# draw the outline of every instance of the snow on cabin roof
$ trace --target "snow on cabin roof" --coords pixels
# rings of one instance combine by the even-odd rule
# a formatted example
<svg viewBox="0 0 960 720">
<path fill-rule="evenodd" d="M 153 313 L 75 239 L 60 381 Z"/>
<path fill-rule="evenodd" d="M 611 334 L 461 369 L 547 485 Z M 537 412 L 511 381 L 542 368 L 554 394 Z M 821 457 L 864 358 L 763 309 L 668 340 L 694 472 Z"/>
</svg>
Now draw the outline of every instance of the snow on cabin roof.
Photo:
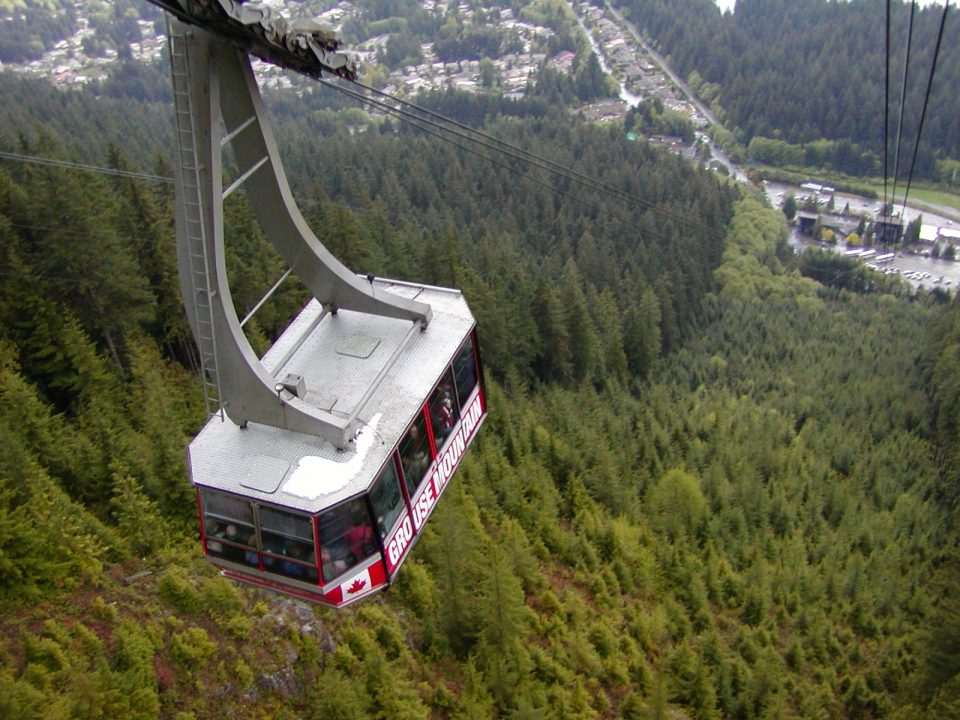
<svg viewBox="0 0 960 720">
<path fill-rule="evenodd" d="M 374 281 L 376 292 L 389 292 L 429 304 L 434 314 L 427 330 L 409 335 L 412 322 L 341 310 L 335 315 L 324 315 L 318 301 L 310 301 L 264 357 L 263 364 L 279 381 L 289 373 L 304 376 L 307 402 L 349 416 L 394 354 L 399 355 L 359 414 L 365 424 L 355 441 L 343 452 L 318 437 L 250 422 L 244 430 L 217 415 L 210 419 L 188 447 L 188 459 L 193 485 L 242 494 L 268 503 L 314 513 L 366 491 L 474 325 L 473 317 L 460 291 L 381 280 Z"/>
</svg>

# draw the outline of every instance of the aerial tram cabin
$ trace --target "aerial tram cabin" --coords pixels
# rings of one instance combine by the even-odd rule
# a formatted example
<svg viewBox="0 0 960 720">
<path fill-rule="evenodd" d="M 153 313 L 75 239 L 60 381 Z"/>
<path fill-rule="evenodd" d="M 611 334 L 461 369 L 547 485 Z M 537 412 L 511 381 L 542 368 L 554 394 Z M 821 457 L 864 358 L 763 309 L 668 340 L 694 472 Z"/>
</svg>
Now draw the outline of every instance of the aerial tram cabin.
<svg viewBox="0 0 960 720">
<path fill-rule="evenodd" d="M 306 224 L 292 199 L 247 53 L 316 77 L 323 71 L 350 78 L 354 70 L 328 32 L 272 18 L 268 9 L 228 0 L 150 0 L 172 13 L 168 24 L 177 134 L 177 250 L 181 292 L 200 355 L 209 420 L 187 448 L 190 481 L 195 485 L 203 553 L 226 577 L 338 608 L 390 586 L 487 415 L 474 317 L 460 291 L 352 274 L 327 251 Z M 314 296 L 261 359 L 252 351 L 231 299 L 225 261 L 223 200 L 242 189 L 268 239 Z"/>
<path fill-rule="evenodd" d="M 313 300 L 263 358 L 264 365 L 278 380 L 279 394 L 303 393 L 307 401 L 347 412 L 362 407 L 363 424 L 349 446 L 341 451 L 323 438 L 252 422 L 244 428 L 214 415 L 189 446 L 190 477 L 196 488 L 205 556 L 231 578 L 338 607 L 388 586 L 414 545 L 486 415 L 473 317 L 458 291 L 374 280 L 374 287 L 430 302 L 434 315 L 428 331 L 409 333 L 409 322 L 342 310 L 332 316 Z M 378 375 L 383 375 L 370 398 L 363 397 Z"/>
</svg>

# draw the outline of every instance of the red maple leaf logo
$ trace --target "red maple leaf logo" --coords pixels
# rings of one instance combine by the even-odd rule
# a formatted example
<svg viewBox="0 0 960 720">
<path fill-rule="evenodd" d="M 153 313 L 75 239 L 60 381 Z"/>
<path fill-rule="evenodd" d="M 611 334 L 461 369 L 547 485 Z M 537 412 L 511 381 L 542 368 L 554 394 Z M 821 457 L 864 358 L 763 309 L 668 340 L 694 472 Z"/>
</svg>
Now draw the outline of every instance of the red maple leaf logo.
<svg viewBox="0 0 960 720">
<path fill-rule="evenodd" d="M 366 580 L 355 579 L 351 585 L 347 589 L 347 594 L 352 594 L 356 593 L 360 591 L 364 588 L 367 583 Z"/>
</svg>

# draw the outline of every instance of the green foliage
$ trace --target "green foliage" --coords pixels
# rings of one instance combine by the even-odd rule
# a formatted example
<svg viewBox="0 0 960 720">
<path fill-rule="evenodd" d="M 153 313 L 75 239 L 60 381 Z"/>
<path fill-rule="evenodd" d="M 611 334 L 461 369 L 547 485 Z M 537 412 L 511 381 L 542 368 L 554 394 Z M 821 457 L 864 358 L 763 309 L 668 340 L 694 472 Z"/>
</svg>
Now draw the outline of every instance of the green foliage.
<svg viewBox="0 0 960 720">
<path fill-rule="evenodd" d="M 179 614 L 192 614 L 197 612 L 202 608 L 204 601 L 202 595 L 178 569 L 169 569 L 161 576 L 158 585 L 158 593 L 159 597 L 173 607 Z"/>
<path fill-rule="evenodd" d="M 23 641 L 24 666 L 22 673 L 12 674 L 0 671 L 0 685 L 4 690 L 0 703 L 6 717 L 40 718 L 57 717 L 95 718 L 100 717 L 125 717 L 144 720 L 156 717 L 159 711 L 159 702 L 154 682 L 152 661 L 153 647 L 126 623 L 118 629 L 116 665 L 112 668 L 105 647 L 96 634 L 79 622 L 70 626 L 51 620 L 45 623 L 42 632 L 37 635 L 25 635 Z M 42 705 L 36 701 L 39 694 L 43 699 Z"/>
<path fill-rule="evenodd" d="M 632 130 L 645 135 L 663 135 L 679 137 L 686 143 L 691 144 L 695 141 L 695 131 L 688 115 L 665 107 L 659 98 L 654 97 L 644 100 L 628 111 L 624 121 L 624 128 L 628 131 Z"/>
<path fill-rule="evenodd" d="M 370 701 L 369 695 L 362 684 L 356 683 L 353 678 L 336 669 L 327 669 L 319 678 L 315 688 L 311 693 L 313 698 L 310 704 L 310 717 L 319 720 L 349 720 L 366 716 Z"/>
<path fill-rule="evenodd" d="M 708 177 L 602 129 L 570 127 L 545 112 L 536 123 L 505 116 L 488 129 L 565 164 L 581 167 L 715 231 L 693 234 L 645 208 L 626 208 L 598 196 L 592 209 L 407 134 L 325 140 L 314 130 L 324 118 L 303 112 L 283 122 L 297 186 L 324 188 L 310 212 L 323 237 L 360 270 L 462 286 L 478 317 L 488 376 L 490 418 L 392 590 L 343 613 L 307 612 L 296 602 L 231 584 L 189 556 L 181 539 L 194 511 L 181 449 L 201 417 L 171 286 L 169 194 L 84 182 L 67 196 L 77 207 L 52 214 L 89 231 L 119 254 L 118 276 L 130 279 L 130 305 L 105 336 L 102 316 L 72 313 L 37 238 L 64 243 L 63 228 L 28 233 L 43 202 L 55 203 L 56 180 L 48 172 L 0 174 L 0 264 L 11 280 L 0 291 L 0 592 L 4 611 L 0 714 L 13 717 L 368 717 L 878 717 L 892 712 L 899 693 L 917 716 L 948 716 L 957 705 L 950 509 L 956 502 L 957 314 L 883 291 L 857 294 L 826 288 L 785 268 L 783 217 Z M 226 208 L 233 247 L 228 269 L 246 306 L 280 271 L 241 198 Z M 302 288 L 284 290 L 257 330 L 266 344 L 303 300 Z M 75 249 L 54 253 L 78 282 L 89 259 Z M 564 8 L 541 2 L 532 9 L 564 23 Z M 98 292 L 123 294 L 97 267 Z M 122 583 L 141 566 L 135 555 L 158 574 Z"/>
<path fill-rule="evenodd" d="M 524 601 L 524 594 L 520 580 L 512 571 L 508 547 L 501 542 L 490 541 L 484 551 L 485 562 L 479 566 L 480 578 L 478 589 L 478 616 L 480 627 L 478 647 L 478 656 L 488 678 L 493 696 L 502 709 L 515 705 L 518 680 L 528 672 L 529 663 L 521 641 L 528 633 L 528 613 Z"/>
<path fill-rule="evenodd" d="M 957 372 L 960 367 L 960 307 L 955 302 L 937 319 L 928 332 L 926 347 L 922 356 L 923 376 L 931 395 L 930 424 L 941 452 L 939 468 L 943 481 L 938 489 L 952 507 L 956 508 L 960 502 L 960 477 L 958 473 L 960 458 L 960 404 L 960 379 Z"/>
<path fill-rule="evenodd" d="M 647 499 L 651 524 L 674 542 L 684 536 L 691 537 L 697 534 L 706 518 L 707 504 L 701 490 L 698 478 L 679 468 L 675 468 L 663 475 L 650 489 Z"/>
<path fill-rule="evenodd" d="M 695 77 L 702 98 L 712 105 L 719 99 L 724 112 L 721 116 L 749 148 L 750 155 L 765 163 L 832 167 L 852 175 L 869 175 L 883 170 L 883 113 L 873 111 L 884 96 L 884 46 L 867 40 L 884 36 L 885 15 L 864 4 L 836 3 L 820 0 L 800 4 L 782 0 L 739 0 L 736 12 L 721 14 L 715 5 L 703 0 L 626 0 L 621 6 L 636 25 L 646 31 L 663 52 L 669 52 L 671 64 L 681 77 Z M 941 53 L 929 105 L 931 112 L 923 129 L 930 145 L 918 152 L 916 172 L 929 178 L 953 176 L 953 167 L 943 159 L 960 157 L 960 122 L 946 109 L 957 92 L 958 47 L 955 41 L 958 31 L 948 25 Z M 917 12 L 912 47 L 923 49 L 910 59 L 911 67 L 930 67 L 939 25 L 939 9 L 930 6 Z M 925 84 L 908 84 L 902 107 L 914 109 L 905 113 L 902 130 L 908 138 L 917 134 Z M 889 20 L 893 32 L 906 32 L 909 19 L 908 3 L 892 8 Z"/>
<path fill-rule="evenodd" d="M 138 448 L 136 455 L 138 476 L 143 478 L 144 489 L 165 516 L 193 522 L 193 491 L 183 480 L 186 474 L 184 448 L 191 429 L 197 427 L 202 418 L 199 405 L 194 398 L 182 391 L 191 387 L 193 379 L 178 366 L 163 358 L 157 346 L 148 338 L 136 335 L 128 339 L 129 388 L 127 413 L 131 423 L 137 432 Z M 155 529 L 159 537 L 170 531 L 161 525 Z M 170 388 L 178 388 L 180 392 L 170 392 Z"/>
<path fill-rule="evenodd" d="M 158 551 L 168 542 L 172 533 L 168 522 L 159 512 L 157 505 L 144 494 L 134 479 L 121 471 L 115 474 L 113 494 L 110 501 L 111 508 L 117 530 L 129 545 L 133 553 L 141 557 L 152 555 Z"/>
<path fill-rule="evenodd" d="M 465 676 L 462 691 L 459 698 L 458 706 L 455 716 L 456 720 L 485 720 L 493 716 L 494 711 L 493 700 L 483 683 L 483 676 L 476 668 L 472 660 L 465 664 Z"/>
<path fill-rule="evenodd" d="M 569 22 L 576 22 L 572 11 L 568 5 L 557 0 L 535 0 L 522 8 L 521 16 L 533 24 L 556 28 L 558 23 Z"/>
<path fill-rule="evenodd" d="M 764 207 L 755 198 L 749 197 L 738 202 L 734 218 L 727 236 L 727 243 L 722 263 L 715 273 L 723 297 L 740 301 L 758 302 L 767 300 L 791 298 L 800 301 L 813 302 L 817 292 L 817 285 L 793 272 L 786 272 L 778 258 L 786 238 L 786 227 L 782 213 Z"/>
<path fill-rule="evenodd" d="M 0 344 L 0 430 L 6 439 L 0 446 L 0 568 L 0 596 L 35 595 L 40 589 L 55 586 L 67 587 L 91 581 L 99 576 L 105 551 L 104 540 L 115 540 L 106 529 L 69 499 L 50 477 L 37 459 L 45 448 L 54 448 L 61 426 L 20 375 L 16 365 Z M 54 458 L 60 453 L 53 449 Z"/>
<path fill-rule="evenodd" d="M 241 610 L 244 604 L 243 597 L 235 584 L 228 581 L 220 575 L 212 577 L 203 578 L 199 584 L 198 591 L 203 598 L 205 607 L 219 614 L 230 614 Z"/>
<path fill-rule="evenodd" d="M 797 209 L 797 203 L 794 194 L 789 192 L 783 200 L 782 209 L 785 216 L 788 221 L 792 221 L 796 215 Z M 851 243 L 850 238 L 856 234 L 854 234 L 848 237 L 848 244 Z"/>
<path fill-rule="evenodd" d="M 39 718 L 50 707 L 50 700 L 43 690 L 28 682 L 22 682 L 3 671 L 0 675 L 0 711 L 3 717 L 18 718 Z"/>
<path fill-rule="evenodd" d="M 957 591 L 960 586 L 960 564 L 955 550 L 951 555 L 949 562 L 940 569 L 935 579 L 939 599 L 933 614 L 933 621 L 927 631 L 925 639 L 925 654 L 926 662 L 922 688 L 926 699 L 930 700 L 939 695 L 932 704 L 942 703 L 952 697 L 954 704 L 960 697 L 957 691 L 960 681 L 960 644 L 957 632 L 960 627 L 960 608 Z"/>
<path fill-rule="evenodd" d="M 803 148 L 778 140 L 756 136 L 750 140 L 747 151 L 751 159 L 759 163 L 780 166 L 802 166 L 804 162 Z"/>
<path fill-rule="evenodd" d="M 431 564 L 438 595 L 443 600 L 437 602 L 435 617 L 442 635 L 453 652 L 462 657 L 466 656 L 476 641 L 478 632 L 478 610 L 476 594 L 468 590 L 472 584 L 470 577 L 471 569 L 479 562 L 483 533 L 477 509 L 472 499 L 452 488 L 446 495 L 446 500 L 432 516 L 430 532 L 439 533 L 438 542 L 433 543 L 425 555 Z"/>
<path fill-rule="evenodd" d="M 182 632 L 174 634 L 171 639 L 171 654 L 173 658 L 183 669 L 188 671 L 198 669 L 210 660 L 217 651 L 217 646 L 202 627 L 190 627 Z"/>
</svg>

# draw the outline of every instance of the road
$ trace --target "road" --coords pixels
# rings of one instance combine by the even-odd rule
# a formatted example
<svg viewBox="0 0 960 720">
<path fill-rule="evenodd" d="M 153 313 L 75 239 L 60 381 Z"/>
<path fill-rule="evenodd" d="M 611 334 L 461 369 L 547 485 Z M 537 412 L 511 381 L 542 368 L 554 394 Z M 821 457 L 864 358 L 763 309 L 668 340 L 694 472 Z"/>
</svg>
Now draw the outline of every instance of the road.
<svg viewBox="0 0 960 720">
<path fill-rule="evenodd" d="M 675 73 L 663 57 L 652 48 L 643 38 L 632 23 L 626 20 L 623 15 L 605 0 L 605 7 L 629 33 L 659 67 L 670 79 L 687 97 L 690 101 L 707 120 L 711 124 L 721 125 L 713 114 Z"/>
<path fill-rule="evenodd" d="M 665 59 L 648 44 L 633 24 L 625 19 L 623 15 L 605 0 L 605 8 L 642 48 L 658 67 L 687 98 L 704 118 L 712 125 L 722 126 L 709 108 L 703 104 L 689 87 L 672 69 Z M 747 175 L 726 156 L 724 152 L 708 139 L 707 143 L 713 158 L 727 168 L 730 176 L 739 182 L 748 183 Z"/>
<path fill-rule="evenodd" d="M 643 50 L 659 68 L 684 95 L 702 116 L 711 124 L 723 127 L 714 114 L 673 70 L 665 59 L 647 43 L 634 25 L 606 0 L 604 0 L 605 9 Z M 909 222 L 920 214 L 927 223 L 945 226 L 956 224 L 960 229 L 960 214 L 953 208 L 924 202 L 923 207 L 906 207 L 903 213 L 905 222 Z M 879 202 L 870 201 L 862 197 L 837 193 L 835 203 L 837 208 L 842 209 L 847 202 L 853 212 L 867 211 L 873 218 L 879 210 Z M 748 183 L 747 175 L 736 165 L 707 137 L 707 142 L 713 158 L 726 167 L 731 177 L 742 183 Z M 772 190 L 776 184 L 772 183 L 767 185 L 767 192 L 773 207 L 780 207 L 782 196 L 776 197 Z M 591 34 L 587 32 L 598 58 L 603 57 Z M 793 188 L 796 196 L 803 194 L 798 188 Z M 781 186 L 775 189 L 783 190 L 786 186 Z"/>
</svg>

